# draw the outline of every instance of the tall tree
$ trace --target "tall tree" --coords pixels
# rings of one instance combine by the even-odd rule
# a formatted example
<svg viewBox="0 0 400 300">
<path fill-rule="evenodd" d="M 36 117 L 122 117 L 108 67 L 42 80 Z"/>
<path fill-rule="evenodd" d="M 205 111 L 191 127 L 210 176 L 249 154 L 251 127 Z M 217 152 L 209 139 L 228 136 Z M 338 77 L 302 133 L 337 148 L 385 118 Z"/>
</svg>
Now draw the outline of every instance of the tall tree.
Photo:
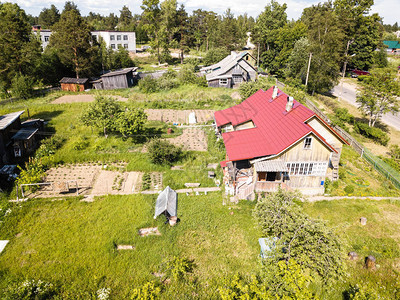
<svg viewBox="0 0 400 300">
<path fill-rule="evenodd" d="M 339 68 L 343 50 L 343 32 L 339 25 L 339 21 L 330 2 L 325 3 L 311 6 L 311 7 L 304 9 L 301 19 L 307 27 L 307 35 L 310 46 L 309 52 L 312 52 L 312 57 L 309 78 L 308 90 L 314 93 L 315 91 L 322 92 L 330 90 L 337 81 L 339 74 Z"/>
<path fill-rule="evenodd" d="M 160 46 L 158 32 L 159 34 L 159 23 L 160 11 L 159 0 L 143 0 L 141 7 L 142 11 L 143 9 L 142 15 L 143 27 L 147 34 L 150 40 L 150 44 L 153 50 L 157 56 L 158 62 L 161 62 L 160 51 Z"/>
<path fill-rule="evenodd" d="M 38 20 L 39 24 L 44 28 L 49 28 L 59 21 L 60 17 L 60 14 L 58 10 L 55 5 L 52 4 L 50 8 L 43 8 L 39 15 Z"/>
<path fill-rule="evenodd" d="M 184 5 L 181 5 L 178 11 L 177 12 L 177 16 L 176 20 L 177 20 L 178 31 L 176 35 L 176 38 L 179 44 L 181 65 L 182 63 L 183 65 L 184 53 L 185 53 L 189 51 L 191 43 L 192 37 L 192 35 L 190 31 L 190 26 L 187 13 L 185 10 Z"/>
<path fill-rule="evenodd" d="M 276 0 L 271 0 L 271 2 L 267 5 L 262 13 L 258 17 L 254 29 L 254 38 L 259 44 L 263 67 L 270 68 L 275 58 L 279 52 L 276 42 L 279 36 L 280 29 L 286 25 L 287 21 L 287 17 L 286 12 L 287 4 L 280 5 Z"/>
<path fill-rule="evenodd" d="M 24 75 L 32 76 L 35 71 L 35 67 L 40 59 L 41 46 L 37 38 L 33 35 L 25 13 L 17 4 L 7 3 L 0 3 L 0 85 L 5 93 L 10 86 L 12 80 L 18 73 Z"/>
<path fill-rule="evenodd" d="M 58 23 L 54 27 L 54 32 L 50 38 L 50 46 L 57 50 L 58 55 L 63 63 L 72 67 L 78 79 L 83 74 L 87 74 L 91 66 L 91 60 L 94 56 L 92 54 L 95 49 L 91 43 L 92 39 L 89 27 L 87 23 L 80 15 L 79 11 L 73 9 L 69 10 L 64 10 Z"/>
<path fill-rule="evenodd" d="M 171 57 L 169 47 L 176 47 L 178 42 L 174 39 L 175 35 L 178 31 L 177 22 L 177 0 L 164 0 L 161 4 L 161 11 L 160 26 L 158 36 L 159 36 L 160 46 L 162 50 L 161 56 L 163 61 L 168 61 Z"/>
<path fill-rule="evenodd" d="M 118 24 L 118 28 L 121 30 L 129 31 L 132 30 L 132 26 L 133 18 L 132 13 L 126 5 L 124 5 L 122 9 L 121 11 L 120 9 L 120 15 Z"/>
<path fill-rule="evenodd" d="M 396 81 L 396 74 L 390 69 L 387 68 L 383 69 L 378 69 L 372 72 L 370 77 L 362 82 L 362 88 L 357 96 L 357 103 L 359 103 L 361 109 L 368 117 L 370 127 L 374 127 L 375 123 L 386 113 L 391 112 L 398 112 L 399 108 L 399 100 L 397 99 L 400 95 L 400 85 L 398 81 Z"/>
</svg>

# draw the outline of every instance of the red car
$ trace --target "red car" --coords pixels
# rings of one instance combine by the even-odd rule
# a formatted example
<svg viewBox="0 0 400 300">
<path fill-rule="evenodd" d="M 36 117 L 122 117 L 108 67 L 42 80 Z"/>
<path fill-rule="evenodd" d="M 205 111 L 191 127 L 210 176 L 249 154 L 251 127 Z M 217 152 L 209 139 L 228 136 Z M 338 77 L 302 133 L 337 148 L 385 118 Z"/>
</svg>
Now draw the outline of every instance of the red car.
<svg viewBox="0 0 400 300">
<path fill-rule="evenodd" d="M 369 75 L 371 74 L 367 71 L 366 71 L 355 69 L 351 70 L 350 69 L 351 75 L 351 77 L 355 78 L 361 75 Z"/>
</svg>

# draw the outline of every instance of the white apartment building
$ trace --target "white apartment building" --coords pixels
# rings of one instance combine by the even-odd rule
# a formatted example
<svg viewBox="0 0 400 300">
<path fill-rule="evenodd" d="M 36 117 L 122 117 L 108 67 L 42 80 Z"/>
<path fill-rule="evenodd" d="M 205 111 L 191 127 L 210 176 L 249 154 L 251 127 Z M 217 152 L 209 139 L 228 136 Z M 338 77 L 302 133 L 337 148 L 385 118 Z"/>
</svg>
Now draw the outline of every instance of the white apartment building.
<svg viewBox="0 0 400 300">
<path fill-rule="evenodd" d="M 91 34 L 94 39 L 99 41 L 100 36 L 106 44 L 107 48 L 112 48 L 110 49 L 116 50 L 120 47 L 124 48 L 131 52 L 136 52 L 136 37 L 135 32 L 130 32 L 108 31 L 92 31 Z M 40 33 L 40 38 L 42 45 L 43 49 L 45 49 L 49 43 L 52 31 L 50 30 L 41 29 L 41 25 L 35 25 L 31 28 L 36 34 Z"/>
<path fill-rule="evenodd" d="M 120 47 L 122 47 L 132 52 L 136 52 L 136 39 L 135 32 L 110 31 L 92 31 L 91 33 L 93 37 L 94 38 L 98 41 L 100 36 L 103 39 L 106 44 L 106 46 L 112 48 L 110 49 L 116 50 Z"/>
</svg>

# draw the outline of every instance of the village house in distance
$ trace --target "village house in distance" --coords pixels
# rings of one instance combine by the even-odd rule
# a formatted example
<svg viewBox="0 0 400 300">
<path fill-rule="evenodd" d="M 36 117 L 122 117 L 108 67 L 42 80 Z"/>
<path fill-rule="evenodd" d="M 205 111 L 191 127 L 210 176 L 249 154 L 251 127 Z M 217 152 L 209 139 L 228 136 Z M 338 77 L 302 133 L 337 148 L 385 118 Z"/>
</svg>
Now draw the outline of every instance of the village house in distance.
<svg viewBox="0 0 400 300">
<path fill-rule="evenodd" d="M 284 93 L 274 86 L 266 91 L 260 90 L 238 105 L 214 113 L 217 132 L 223 139 L 226 150 L 226 161 L 221 162 L 224 174 L 224 183 L 228 194 L 234 196 L 235 200 L 254 198 L 255 193 L 276 191 L 280 187 L 284 189 L 297 189 L 307 195 L 316 195 L 324 193 L 324 183 L 327 178 L 337 181 L 340 156 L 343 144 L 348 143 L 336 131 L 321 119 L 312 111 Z"/>
<path fill-rule="evenodd" d="M 243 82 L 254 81 L 257 77 L 257 71 L 255 67 L 255 59 L 246 51 L 238 53 L 233 50 L 230 55 L 229 55 L 219 62 L 213 65 L 201 68 L 200 71 L 202 75 L 206 74 L 206 78 L 209 87 L 222 87 L 231 88 L 235 87 L 239 85 Z"/>
</svg>

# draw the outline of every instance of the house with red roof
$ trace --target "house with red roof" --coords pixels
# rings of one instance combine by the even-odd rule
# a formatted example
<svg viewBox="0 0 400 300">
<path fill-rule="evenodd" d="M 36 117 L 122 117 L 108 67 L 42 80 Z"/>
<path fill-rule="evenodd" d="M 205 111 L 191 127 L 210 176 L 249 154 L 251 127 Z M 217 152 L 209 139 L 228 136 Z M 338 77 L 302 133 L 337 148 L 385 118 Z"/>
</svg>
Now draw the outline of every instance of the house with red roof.
<svg viewBox="0 0 400 300">
<path fill-rule="evenodd" d="M 272 87 L 266 91 L 260 90 L 241 103 L 228 109 L 215 112 L 214 117 L 218 134 L 223 138 L 226 150 L 226 160 L 221 163 L 224 173 L 224 181 L 227 193 L 234 196 L 238 199 L 249 199 L 257 193 L 275 191 L 280 187 L 284 189 L 298 189 L 304 194 L 311 195 L 324 194 L 324 183 L 327 178 L 334 180 L 338 179 L 338 169 L 342 145 L 348 142 L 311 110 L 295 100 L 276 87 Z"/>
</svg>

